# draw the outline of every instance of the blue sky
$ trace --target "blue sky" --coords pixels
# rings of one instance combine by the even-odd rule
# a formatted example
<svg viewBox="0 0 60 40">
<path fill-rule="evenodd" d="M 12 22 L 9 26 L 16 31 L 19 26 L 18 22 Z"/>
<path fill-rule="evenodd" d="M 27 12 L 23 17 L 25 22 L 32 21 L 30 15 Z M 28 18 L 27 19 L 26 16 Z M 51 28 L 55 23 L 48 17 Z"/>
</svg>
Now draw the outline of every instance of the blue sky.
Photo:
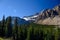
<svg viewBox="0 0 60 40">
<path fill-rule="evenodd" d="M 60 3 L 60 1 L 58 0 L 0 0 L 0 20 L 3 16 L 4 14 L 6 17 L 9 16 L 16 16 L 21 17 L 31 15 L 41 11 L 42 10 L 48 8 L 52 8 Z"/>
</svg>

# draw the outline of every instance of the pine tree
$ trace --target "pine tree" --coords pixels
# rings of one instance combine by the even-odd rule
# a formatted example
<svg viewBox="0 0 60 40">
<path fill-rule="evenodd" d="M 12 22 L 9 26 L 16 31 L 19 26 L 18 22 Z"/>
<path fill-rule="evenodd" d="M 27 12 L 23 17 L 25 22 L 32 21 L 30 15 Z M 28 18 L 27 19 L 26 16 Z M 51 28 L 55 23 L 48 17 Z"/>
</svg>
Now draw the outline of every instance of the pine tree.
<svg viewBox="0 0 60 40">
<path fill-rule="evenodd" d="M 1 28 L 2 28 L 1 24 L 1 20 L 0 22 L 0 37 L 2 36 L 2 29 Z"/>
<path fill-rule="evenodd" d="M 21 25 L 23 26 L 19 26 L 19 32 L 18 30 L 19 34 L 19 40 L 26 40 L 27 36 L 27 29 L 26 25 Z"/>
<path fill-rule="evenodd" d="M 27 39 L 25 40 L 34 40 L 34 27 L 31 26 L 33 25 L 30 25 L 27 36 Z"/>
<path fill-rule="evenodd" d="M 20 29 L 19 38 L 19 40 L 24 40 L 23 30 L 21 26 L 19 29 Z"/>
<path fill-rule="evenodd" d="M 18 40 L 18 26 L 17 17 L 14 21 L 14 27 L 13 38 L 14 40 Z"/>
<path fill-rule="evenodd" d="M 2 37 L 5 36 L 5 17 L 4 15 L 1 23 L 1 33 Z"/>
<path fill-rule="evenodd" d="M 12 20 L 10 15 L 6 20 L 6 33 L 7 37 L 8 37 L 12 36 L 12 23 L 11 22 Z"/>
</svg>

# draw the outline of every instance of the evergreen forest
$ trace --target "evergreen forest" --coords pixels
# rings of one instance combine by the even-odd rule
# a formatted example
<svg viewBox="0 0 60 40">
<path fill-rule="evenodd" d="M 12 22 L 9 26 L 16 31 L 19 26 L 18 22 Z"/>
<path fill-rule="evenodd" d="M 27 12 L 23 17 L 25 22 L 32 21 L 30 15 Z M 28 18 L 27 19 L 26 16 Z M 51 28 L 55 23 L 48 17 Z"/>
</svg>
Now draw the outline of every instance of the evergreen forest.
<svg viewBox="0 0 60 40">
<path fill-rule="evenodd" d="M 11 20 L 12 22 L 11 17 L 10 15 L 7 20 L 6 18 L 5 20 L 5 16 L 3 16 L 3 18 L 0 22 L 0 37 L 3 38 L 10 38 L 10 40 L 60 40 L 60 27 L 59 29 L 58 25 L 45 25 L 32 23 L 28 24 L 24 24 L 20 25 L 17 23 L 17 17 L 14 21 L 14 24 L 12 24 Z"/>
</svg>

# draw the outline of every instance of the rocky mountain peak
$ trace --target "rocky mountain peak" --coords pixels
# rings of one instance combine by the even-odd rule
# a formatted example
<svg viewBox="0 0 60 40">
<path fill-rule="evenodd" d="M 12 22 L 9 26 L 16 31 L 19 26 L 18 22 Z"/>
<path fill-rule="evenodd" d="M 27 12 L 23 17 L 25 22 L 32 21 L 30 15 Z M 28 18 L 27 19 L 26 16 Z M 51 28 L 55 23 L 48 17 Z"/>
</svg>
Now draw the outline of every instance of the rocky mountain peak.
<svg viewBox="0 0 60 40">
<path fill-rule="evenodd" d="M 47 9 L 43 11 L 38 15 L 38 17 L 36 18 L 36 23 L 40 24 L 41 22 L 42 24 L 48 24 L 49 23 L 49 24 L 56 25 L 57 24 L 58 25 L 57 23 L 55 23 L 55 21 L 57 22 L 58 20 L 60 24 L 60 21 L 59 20 L 60 20 L 60 17 L 59 17 L 60 16 L 60 5 L 56 6 L 54 8 L 51 9 Z M 59 18 L 57 18 L 57 15 Z M 52 24 L 52 23 L 55 23 L 55 24 Z M 58 19 L 59 19 L 59 20 Z"/>
<path fill-rule="evenodd" d="M 60 11 L 60 4 L 56 6 L 52 9 L 54 10 L 58 11 L 56 12 Z"/>
<path fill-rule="evenodd" d="M 27 20 L 28 21 L 33 21 L 35 23 L 40 24 L 53 25 L 60 25 L 60 4 L 51 9 L 44 9 L 40 12 L 33 15 L 24 17 L 23 19 Z"/>
</svg>

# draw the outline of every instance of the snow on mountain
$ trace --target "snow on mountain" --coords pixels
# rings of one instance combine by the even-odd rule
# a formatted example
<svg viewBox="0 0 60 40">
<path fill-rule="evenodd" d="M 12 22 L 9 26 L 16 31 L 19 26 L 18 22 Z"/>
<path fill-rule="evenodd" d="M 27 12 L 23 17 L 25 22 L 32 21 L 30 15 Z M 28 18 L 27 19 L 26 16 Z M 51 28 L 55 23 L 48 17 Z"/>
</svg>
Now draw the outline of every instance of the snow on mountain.
<svg viewBox="0 0 60 40">
<path fill-rule="evenodd" d="M 27 21 L 35 21 L 38 16 L 38 14 L 34 14 L 36 15 L 26 16 L 22 18 L 25 19 Z"/>
</svg>

